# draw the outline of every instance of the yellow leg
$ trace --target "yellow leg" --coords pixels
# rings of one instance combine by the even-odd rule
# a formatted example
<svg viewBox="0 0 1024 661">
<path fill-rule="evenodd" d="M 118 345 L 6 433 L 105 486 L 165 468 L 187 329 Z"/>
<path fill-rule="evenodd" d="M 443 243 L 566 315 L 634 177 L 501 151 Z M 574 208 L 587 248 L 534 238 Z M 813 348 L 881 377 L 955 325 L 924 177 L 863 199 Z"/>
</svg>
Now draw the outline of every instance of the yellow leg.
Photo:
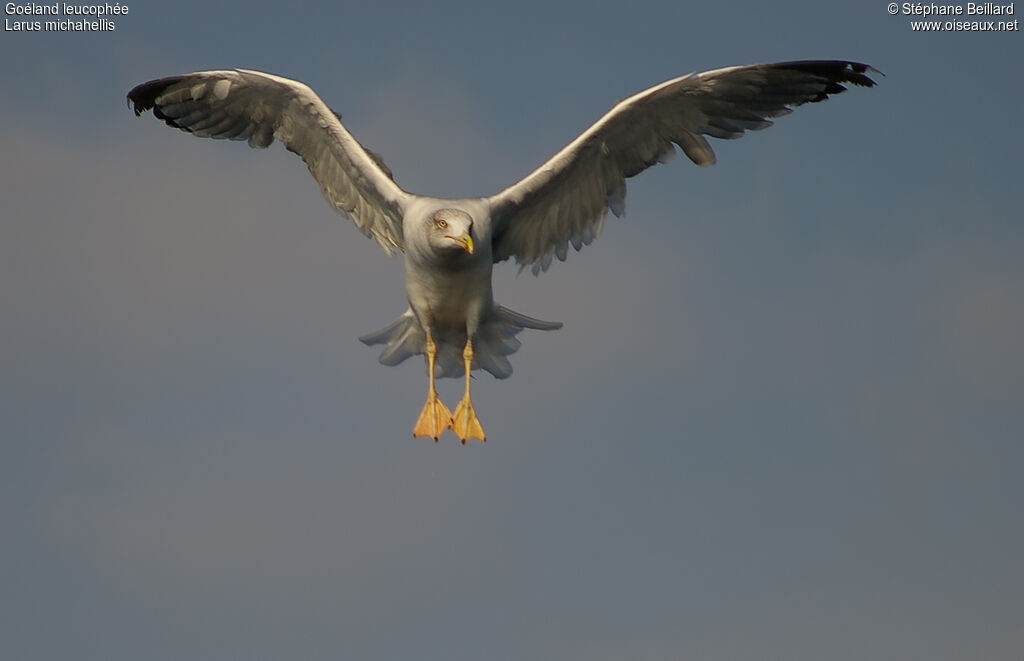
<svg viewBox="0 0 1024 661">
<path fill-rule="evenodd" d="M 472 404 L 470 392 L 471 366 L 473 355 L 472 340 L 468 338 L 463 353 L 465 369 L 465 387 L 464 396 L 457 406 L 452 423 L 452 428 L 464 445 L 468 438 L 477 438 L 482 441 L 486 441 L 485 433 L 476 415 Z"/>
<path fill-rule="evenodd" d="M 434 385 L 434 369 L 436 354 L 436 345 L 429 330 L 426 334 L 426 354 L 428 369 L 429 388 L 426 402 L 413 430 L 413 436 L 427 436 L 433 438 L 435 443 L 444 431 L 452 426 L 452 416 L 449 410 L 438 397 Z"/>
</svg>

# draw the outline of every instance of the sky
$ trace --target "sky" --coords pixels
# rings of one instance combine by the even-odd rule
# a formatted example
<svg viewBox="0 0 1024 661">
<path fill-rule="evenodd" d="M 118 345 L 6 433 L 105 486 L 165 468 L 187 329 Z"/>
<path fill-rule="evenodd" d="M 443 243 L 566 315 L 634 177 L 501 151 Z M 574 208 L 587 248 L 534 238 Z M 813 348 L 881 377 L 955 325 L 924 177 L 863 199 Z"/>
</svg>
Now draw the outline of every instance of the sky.
<svg viewBox="0 0 1024 661">
<path fill-rule="evenodd" d="M 1019 114 L 1024 102 L 1021 32 L 914 32 L 909 15 L 890 15 L 885 4 L 612 2 L 262 3 L 129 3 L 103 33 L 5 31 L 0 37 L 0 522 L 0 656 L 36 660 L 432 659 L 1019 660 L 1024 652 L 1024 444 L 1024 285 Z M 126 108 L 126 91 L 145 80 L 202 69 L 245 67 L 300 79 L 312 86 L 364 144 L 382 155 L 407 191 L 446 196 L 490 195 L 526 174 L 625 96 L 685 72 L 747 63 L 816 58 L 852 58 L 880 69 L 879 84 L 798 109 L 766 130 L 715 145 L 719 163 L 701 170 L 681 158 L 630 180 L 625 219 L 608 219 L 602 238 L 537 278 L 505 263 L 494 270 L 496 300 L 527 315 L 565 322 L 558 332 L 525 331 L 508 381 L 479 374 L 473 396 L 489 440 L 484 444 L 410 437 L 427 385 L 420 360 L 385 368 L 357 337 L 386 325 L 405 309 L 402 268 L 327 206 L 301 162 L 276 144 L 267 150 L 187 136 Z M 444 379 L 438 390 L 453 406 L 462 383 Z"/>
</svg>

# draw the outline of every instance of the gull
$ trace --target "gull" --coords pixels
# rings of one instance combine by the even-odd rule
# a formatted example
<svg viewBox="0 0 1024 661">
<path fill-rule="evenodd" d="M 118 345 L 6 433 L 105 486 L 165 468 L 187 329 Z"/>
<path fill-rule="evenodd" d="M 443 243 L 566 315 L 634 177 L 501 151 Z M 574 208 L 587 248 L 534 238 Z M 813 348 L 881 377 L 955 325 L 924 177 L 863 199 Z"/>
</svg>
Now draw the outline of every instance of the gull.
<svg viewBox="0 0 1024 661">
<path fill-rule="evenodd" d="M 765 127 L 802 104 L 822 101 L 845 90 L 844 83 L 867 87 L 876 85 L 869 73 L 881 73 L 866 64 L 836 60 L 812 60 L 728 67 L 683 75 L 644 90 L 617 103 L 594 124 L 520 181 L 489 197 L 447 199 L 413 194 L 400 187 L 380 157 L 360 144 L 319 96 L 303 82 L 245 69 L 203 71 L 153 80 L 134 87 L 127 95 L 136 117 L 148 109 L 167 124 L 200 137 L 247 141 L 251 147 L 266 148 L 276 139 L 303 159 L 330 205 L 388 253 L 403 252 L 408 309 L 387 327 L 359 339 L 369 345 L 383 344 L 380 363 L 393 366 L 414 355 L 425 355 L 428 380 L 428 396 L 412 434 L 436 439 L 450 427 L 461 441 L 487 439 L 470 397 L 471 372 L 479 368 L 502 380 L 513 372 L 508 357 L 521 346 L 516 336 L 524 329 L 557 330 L 563 324 L 531 318 L 494 303 L 492 288 L 492 265 L 510 259 L 535 274 L 547 270 L 555 257 L 564 262 L 570 244 L 577 252 L 599 234 L 608 211 L 623 216 L 627 178 L 675 157 L 677 145 L 696 166 L 712 166 L 716 157 L 705 136 L 729 140 Z M 465 390 L 453 414 L 437 396 L 435 378 L 465 376 Z"/>
</svg>

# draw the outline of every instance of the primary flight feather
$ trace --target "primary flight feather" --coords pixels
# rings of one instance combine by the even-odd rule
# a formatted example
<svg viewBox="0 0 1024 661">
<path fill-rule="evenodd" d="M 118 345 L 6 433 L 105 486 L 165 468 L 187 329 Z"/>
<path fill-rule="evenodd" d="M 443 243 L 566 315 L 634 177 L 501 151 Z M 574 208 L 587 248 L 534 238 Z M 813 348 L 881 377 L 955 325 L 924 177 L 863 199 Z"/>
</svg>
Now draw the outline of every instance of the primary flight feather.
<svg viewBox="0 0 1024 661">
<path fill-rule="evenodd" d="M 481 368 L 502 379 L 513 372 L 507 357 L 521 346 L 516 336 L 523 329 L 555 330 L 562 324 L 534 319 L 495 304 L 491 286 L 493 263 L 511 259 L 537 273 L 548 268 L 554 258 L 565 260 L 570 245 L 577 250 L 595 239 L 609 210 L 618 217 L 624 213 L 626 179 L 675 156 L 675 144 L 698 166 L 713 165 L 716 157 L 705 136 L 728 139 L 770 126 L 772 120 L 805 103 L 821 101 L 846 89 L 844 84 L 873 87 L 871 66 L 854 62 L 817 60 L 741 66 L 688 74 L 651 87 L 618 103 L 586 131 L 520 181 L 490 197 L 459 199 L 432 198 L 404 191 L 381 159 L 353 138 L 336 114 L 305 83 L 250 70 L 205 71 L 148 81 L 127 93 L 136 115 L 150 109 L 167 124 L 202 137 L 249 141 L 250 147 L 267 147 L 276 139 L 304 160 L 329 203 L 389 253 L 403 251 L 409 308 L 389 326 L 359 339 L 366 343 L 386 345 L 379 361 L 392 366 L 414 355 L 425 354 L 429 381 L 427 401 L 412 432 L 436 439 L 451 427 L 460 438 L 486 438 L 470 397 L 470 371 Z M 465 376 L 465 393 L 453 415 L 435 393 L 434 378 Z"/>
</svg>

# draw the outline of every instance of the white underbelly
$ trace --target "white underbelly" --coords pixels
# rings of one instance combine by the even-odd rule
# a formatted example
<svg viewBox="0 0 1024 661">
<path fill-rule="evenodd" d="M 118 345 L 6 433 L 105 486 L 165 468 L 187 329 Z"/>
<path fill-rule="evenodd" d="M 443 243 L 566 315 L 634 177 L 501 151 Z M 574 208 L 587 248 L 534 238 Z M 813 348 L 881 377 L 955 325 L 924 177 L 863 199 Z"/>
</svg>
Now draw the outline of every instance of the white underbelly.
<svg viewBox="0 0 1024 661">
<path fill-rule="evenodd" d="M 490 269 L 439 270 L 433 270 L 428 273 L 416 273 L 415 269 L 407 271 L 406 278 L 407 292 L 410 304 L 421 321 L 428 321 L 437 328 L 463 332 L 469 327 L 476 329 L 493 307 Z"/>
</svg>

